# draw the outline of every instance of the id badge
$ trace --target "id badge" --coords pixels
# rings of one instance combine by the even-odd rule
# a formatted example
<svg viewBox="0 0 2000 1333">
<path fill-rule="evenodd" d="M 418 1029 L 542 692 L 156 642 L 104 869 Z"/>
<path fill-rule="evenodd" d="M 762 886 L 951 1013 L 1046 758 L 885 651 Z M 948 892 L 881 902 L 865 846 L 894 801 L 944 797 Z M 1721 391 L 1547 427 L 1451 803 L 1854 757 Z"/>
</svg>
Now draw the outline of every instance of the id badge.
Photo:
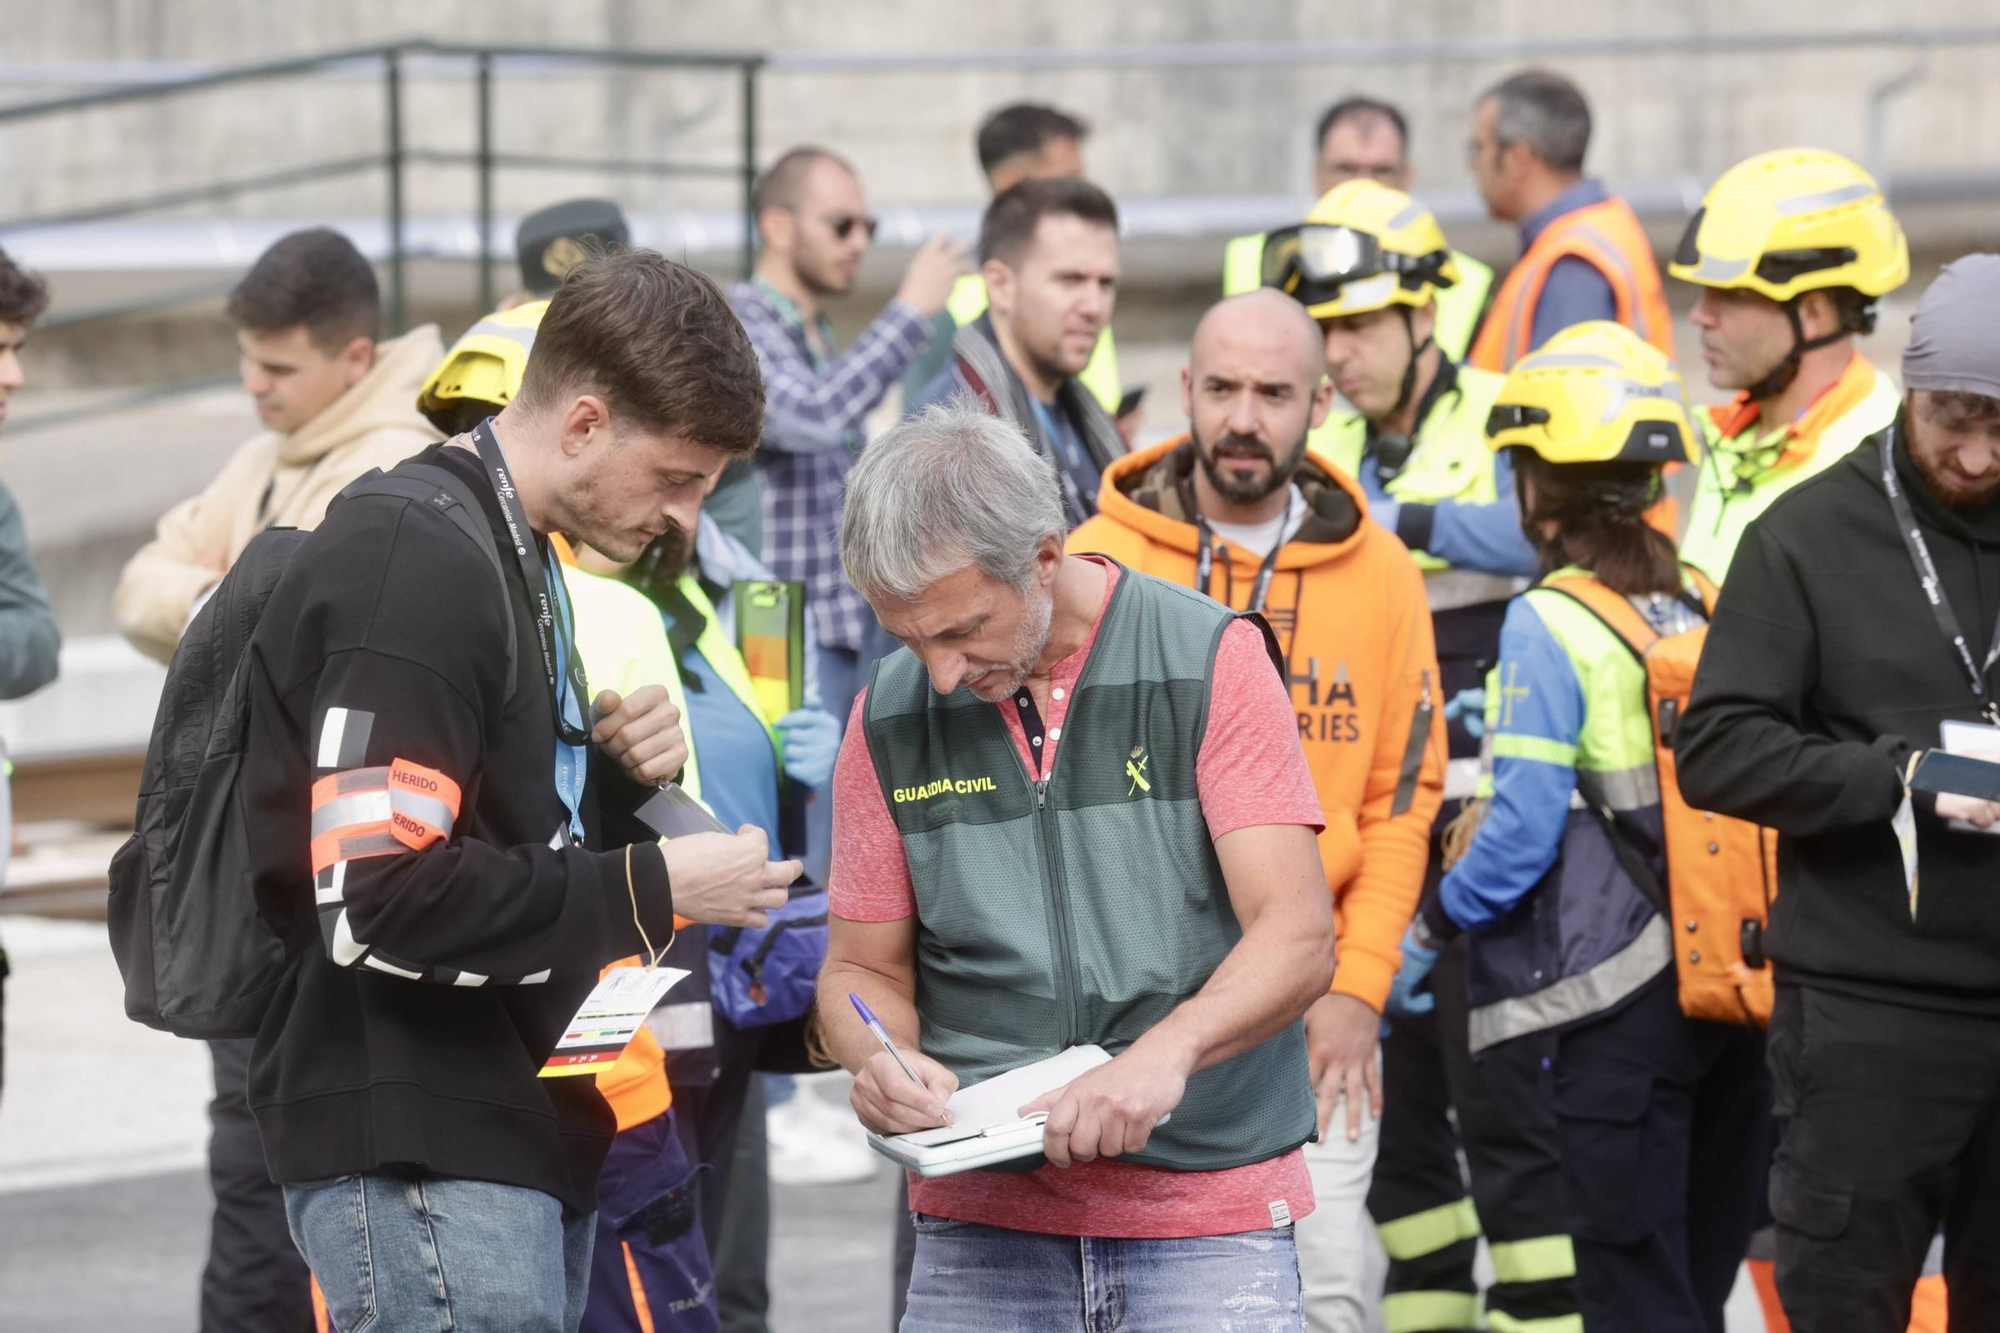
<svg viewBox="0 0 2000 1333">
<path fill-rule="evenodd" d="M 664 783 L 636 810 L 635 817 L 660 836 L 667 839 L 705 832 L 732 833 L 700 802 L 675 783 Z"/>
<path fill-rule="evenodd" d="M 616 1063 L 660 1000 L 676 984 L 690 974 L 685 970 L 661 967 L 649 968 L 627 966 L 612 969 L 599 980 L 569 1024 L 538 1077 L 547 1078 L 596 1073 Z"/>
</svg>

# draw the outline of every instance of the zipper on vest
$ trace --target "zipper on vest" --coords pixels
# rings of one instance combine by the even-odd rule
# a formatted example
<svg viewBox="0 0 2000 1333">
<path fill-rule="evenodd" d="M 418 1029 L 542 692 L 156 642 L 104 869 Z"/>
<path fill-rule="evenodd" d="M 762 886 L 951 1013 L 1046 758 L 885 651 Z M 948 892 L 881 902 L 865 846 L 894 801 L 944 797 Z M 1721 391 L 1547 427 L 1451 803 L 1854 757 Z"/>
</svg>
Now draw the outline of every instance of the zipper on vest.
<svg viewBox="0 0 2000 1333">
<path fill-rule="evenodd" d="M 1057 995 L 1062 1023 L 1058 1044 L 1061 1050 L 1075 1044 L 1078 1025 L 1075 1000 L 1076 987 L 1072 937 L 1068 918 L 1059 834 L 1054 811 L 1047 803 L 1051 778 L 1044 777 L 1034 782 L 1037 814 L 1045 844 L 1054 944 Z"/>
<path fill-rule="evenodd" d="M 1413 720 L 1390 812 L 1392 818 L 1407 812 L 1412 806 L 1424 755 L 1428 746 L 1434 709 L 1430 670 L 1421 671 L 1421 697 L 1413 716 Z"/>
</svg>

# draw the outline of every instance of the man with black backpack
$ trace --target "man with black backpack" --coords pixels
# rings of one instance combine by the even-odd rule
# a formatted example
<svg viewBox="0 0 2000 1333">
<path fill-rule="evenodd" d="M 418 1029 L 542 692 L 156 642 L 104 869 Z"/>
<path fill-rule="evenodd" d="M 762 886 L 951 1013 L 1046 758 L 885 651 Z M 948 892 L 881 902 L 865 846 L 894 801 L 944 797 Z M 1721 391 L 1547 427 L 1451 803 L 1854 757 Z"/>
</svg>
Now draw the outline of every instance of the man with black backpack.
<svg viewBox="0 0 2000 1333">
<path fill-rule="evenodd" d="M 708 279 L 647 251 L 590 258 L 572 271 L 544 317 L 519 397 L 494 419 L 379 479 L 364 479 L 293 555 L 250 640 L 244 791 L 260 912 L 284 931 L 294 952 L 256 1038 L 250 1091 L 273 1177 L 284 1184 L 290 1230 L 321 1283 L 334 1325 L 404 1327 L 443 1300 L 456 1326 L 574 1330 L 589 1270 L 598 1174 L 614 1125 L 588 1080 L 537 1076 L 607 962 L 667 946 L 676 916 L 725 925 L 762 924 L 799 867 L 769 860 L 763 833 L 693 834 L 662 844 L 628 813 L 687 756 L 677 716 L 659 687 L 589 696 L 561 575 L 544 536 L 560 531 L 627 560 L 670 527 L 692 528 L 704 488 L 760 437 L 763 392 L 752 347 Z M 472 542 L 460 520 L 469 499 L 491 545 Z M 401 478 L 429 496 L 383 494 Z"/>
</svg>

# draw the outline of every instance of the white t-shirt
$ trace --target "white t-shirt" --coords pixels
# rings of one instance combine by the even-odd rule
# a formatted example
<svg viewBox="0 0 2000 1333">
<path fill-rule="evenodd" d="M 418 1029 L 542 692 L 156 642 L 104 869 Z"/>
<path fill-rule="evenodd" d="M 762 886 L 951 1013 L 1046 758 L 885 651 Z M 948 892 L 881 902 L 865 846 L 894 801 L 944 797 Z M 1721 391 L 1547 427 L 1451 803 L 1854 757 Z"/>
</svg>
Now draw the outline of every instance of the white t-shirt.
<svg viewBox="0 0 2000 1333">
<path fill-rule="evenodd" d="M 1290 541 L 1302 527 L 1307 517 L 1307 509 L 1301 489 L 1296 483 L 1290 485 L 1285 508 L 1277 516 L 1262 523 L 1248 525 L 1209 520 L 1209 527 L 1217 538 L 1260 557 L 1266 556 L 1276 547 Z"/>
</svg>

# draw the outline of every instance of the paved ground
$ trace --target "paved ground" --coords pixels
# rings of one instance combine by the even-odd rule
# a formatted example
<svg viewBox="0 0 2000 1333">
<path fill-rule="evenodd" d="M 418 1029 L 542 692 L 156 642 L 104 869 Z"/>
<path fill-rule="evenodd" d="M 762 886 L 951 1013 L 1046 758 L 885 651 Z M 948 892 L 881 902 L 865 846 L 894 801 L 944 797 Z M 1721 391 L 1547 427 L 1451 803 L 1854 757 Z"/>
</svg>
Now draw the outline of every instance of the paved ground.
<svg viewBox="0 0 2000 1333">
<path fill-rule="evenodd" d="M 7 986 L 5 1095 L 0 1098 L 0 1331 L 20 1333 L 115 1329 L 123 1333 L 188 1333 L 195 1325 L 197 1277 L 204 1254 L 209 1201 L 202 1161 L 209 1068 L 204 1048 L 138 1027 L 121 1015 L 119 982 L 100 925 L 8 916 L 0 921 L 16 973 Z M 853 1186 L 776 1189 L 771 1328 L 778 1333 L 886 1333 L 893 1178 L 886 1165 L 874 1180 Z M 1760 1329 L 1747 1289 L 1741 1283 L 1730 1311 L 1729 1333 Z"/>
<path fill-rule="evenodd" d="M 0 1099 L 0 1331 L 20 1333 L 115 1329 L 123 1333 L 186 1333 L 195 1327 L 197 1278 L 205 1250 L 209 1197 L 203 1169 L 209 1070 L 205 1049 L 134 1025 L 122 1016 L 118 978 L 100 925 L 9 917 L 0 923 L 16 972 L 6 986 L 6 1091 Z M 887 1326 L 889 1229 L 894 1203 L 894 1176 L 885 1163 L 874 1180 L 846 1187 L 779 1188 L 774 1195 L 773 1329 L 830 1333 L 883 1333 Z"/>
</svg>

